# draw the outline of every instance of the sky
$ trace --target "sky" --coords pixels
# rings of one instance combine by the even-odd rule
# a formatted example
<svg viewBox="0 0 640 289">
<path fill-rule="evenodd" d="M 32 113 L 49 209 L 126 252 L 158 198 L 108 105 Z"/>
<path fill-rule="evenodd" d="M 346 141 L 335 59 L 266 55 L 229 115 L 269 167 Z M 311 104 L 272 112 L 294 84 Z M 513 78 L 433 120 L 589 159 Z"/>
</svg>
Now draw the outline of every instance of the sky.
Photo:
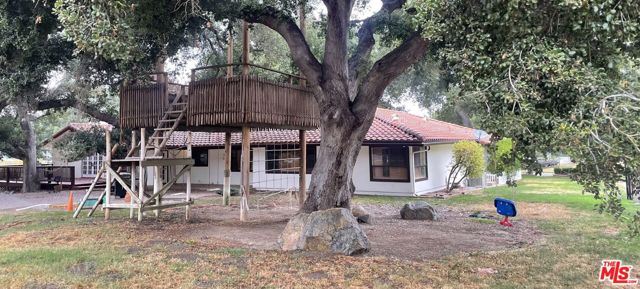
<svg viewBox="0 0 640 289">
<path fill-rule="evenodd" d="M 182 51 L 177 57 L 183 59 L 187 59 L 185 66 L 180 68 L 176 67 L 175 64 L 168 60 L 165 65 L 166 70 L 170 72 L 174 72 L 178 75 L 175 81 L 181 83 L 186 83 L 189 81 L 191 69 L 196 67 L 198 63 L 198 59 L 197 57 L 200 53 L 199 49 L 194 48 Z M 382 7 L 382 0 L 369 0 L 368 5 L 363 9 L 354 9 L 351 19 L 358 20 L 366 18 L 372 15 Z M 401 99 L 396 105 L 405 108 L 410 113 L 421 116 L 429 116 L 429 111 L 419 105 L 419 103 L 414 99 L 410 97 Z M 314 12 L 314 16 L 317 20 L 321 16 L 319 15 L 328 13 L 324 5 L 320 5 L 319 9 Z M 175 70 L 180 69 L 180 72 Z"/>
</svg>

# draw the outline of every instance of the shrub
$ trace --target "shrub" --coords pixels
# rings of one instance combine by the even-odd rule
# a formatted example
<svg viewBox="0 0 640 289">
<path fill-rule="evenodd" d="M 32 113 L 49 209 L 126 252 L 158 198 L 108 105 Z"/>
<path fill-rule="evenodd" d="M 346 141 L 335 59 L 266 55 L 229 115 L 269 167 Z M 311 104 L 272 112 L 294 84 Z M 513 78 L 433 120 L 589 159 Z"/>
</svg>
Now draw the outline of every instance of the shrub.
<svg viewBox="0 0 640 289">
<path fill-rule="evenodd" d="M 576 171 L 575 168 L 554 168 L 554 174 L 559 175 L 567 175 L 572 174 Z"/>
<path fill-rule="evenodd" d="M 481 145 L 473 141 L 459 141 L 453 145 L 453 158 L 449 175 L 447 178 L 447 191 L 451 191 L 453 188 L 457 187 L 462 180 L 468 177 L 473 178 L 483 176 L 485 164 L 484 157 L 484 151 Z"/>
</svg>

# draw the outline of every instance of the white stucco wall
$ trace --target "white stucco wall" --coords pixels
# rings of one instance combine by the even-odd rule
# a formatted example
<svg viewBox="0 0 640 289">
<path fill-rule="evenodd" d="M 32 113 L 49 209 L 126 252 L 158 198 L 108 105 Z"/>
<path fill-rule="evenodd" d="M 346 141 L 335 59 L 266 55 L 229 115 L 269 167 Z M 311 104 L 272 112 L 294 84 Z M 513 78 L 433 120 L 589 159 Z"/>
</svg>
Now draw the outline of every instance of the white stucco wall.
<svg viewBox="0 0 640 289">
<path fill-rule="evenodd" d="M 446 188 L 446 179 L 450 168 L 452 157 L 452 148 L 453 144 L 434 144 L 428 146 L 427 156 L 428 172 L 428 180 L 420 181 L 415 182 L 415 194 L 420 195 L 428 194 L 429 193 L 442 190 Z"/>
<path fill-rule="evenodd" d="M 415 194 L 425 194 L 443 189 L 451 158 L 451 144 L 437 144 L 431 146 L 427 153 L 428 171 L 428 180 L 416 182 L 383 182 L 370 180 L 369 155 L 369 146 L 362 146 L 354 167 L 353 179 L 356 190 L 356 194 L 409 196 Z M 253 147 L 253 170 L 250 181 L 255 188 L 267 190 L 278 190 L 292 187 L 297 188 L 299 179 L 297 174 L 265 174 L 265 147 Z M 223 149 L 208 149 L 209 167 L 192 167 L 192 184 L 212 184 L 221 185 L 223 181 Z M 239 185 L 241 181 L 240 172 L 231 172 L 231 185 Z M 414 179 L 412 150 L 410 146 L 410 168 L 411 180 Z M 311 179 L 311 174 L 307 174 L 307 188 Z M 185 179 L 183 175 L 178 183 L 184 183 Z M 185 153 L 181 151 L 177 156 L 184 157 Z M 182 169 L 177 167 L 176 172 Z"/>
<path fill-rule="evenodd" d="M 353 176 L 353 180 L 356 190 L 356 194 L 381 195 L 412 195 L 413 193 L 412 182 L 388 182 L 370 181 L 370 173 L 369 146 L 362 146 L 354 167 Z"/>
</svg>

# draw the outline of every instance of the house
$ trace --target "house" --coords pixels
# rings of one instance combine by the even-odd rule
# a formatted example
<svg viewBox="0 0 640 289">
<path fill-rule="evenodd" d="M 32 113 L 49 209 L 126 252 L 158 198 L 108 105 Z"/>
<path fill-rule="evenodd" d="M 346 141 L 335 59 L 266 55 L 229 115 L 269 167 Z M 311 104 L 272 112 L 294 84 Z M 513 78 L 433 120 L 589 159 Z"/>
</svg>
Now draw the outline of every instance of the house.
<svg viewBox="0 0 640 289">
<path fill-rule="evenodd" d="M 105 129 L 111 131 L 113 126 L 104 122 L 88 122 L 78 123 L 72 122 L 55 133 L 48 139 L 43 142 L 43 150 L 50 160 L 50 165 L 57 167 L 68 167 L 70 166 L 74 168 L 74 174 L 76 179 L 91 178 L 95 177 L 102 165 L 104 155 L 97 153 L 96 154 L 77 161 L 69 161 L 65 160 L 60 150 L 54 145 L 66 136 L 75 132 L 82 131 L 89 131 L 95 128 Z"/>
<path fill-rule="evenodd" d="M 462 140 L 470 140 L 488 142 L 487 135 L 480 131 L 449 123 L 393 110 L 378 108 L 373 123 L 364 140 L 354 168 L 353 179 L 357 194 L 410 196 L 426 194 L 444 189 L 452 157 L 452 147 L 455 142 Z M 264 130 L 251 132 L 251 185 L 254 189 L 265 190 L 295 190 L 298 185 L 298 171 L 300 162 L 298 142 L 299 138 L 298 131 L 290 130 Z M 192 183 L 222 185 L 224 174 L 223 154 L 224 150 L 224 133 L 214 132 L 192 132 L 192 154 L 196 164 L 191 171 Z M 312 171 L 318 155 L 318 147 L 321 137 L 319 130 L 306 131 L 307 145 L 306 154 L 307 178 L 311 177 Z M 236 185 L 240 184 L 240 134 L 232 134 L 231 167 L 231 184 Z M 187 132 L 176 131 L 172 134 L 166 147 L 174 149 L 168 153 L 174 157 L 184 153 L 182 149 L 187 141 Z M 185 182 L 184 178 L 178 182 Z"/>
</svg>

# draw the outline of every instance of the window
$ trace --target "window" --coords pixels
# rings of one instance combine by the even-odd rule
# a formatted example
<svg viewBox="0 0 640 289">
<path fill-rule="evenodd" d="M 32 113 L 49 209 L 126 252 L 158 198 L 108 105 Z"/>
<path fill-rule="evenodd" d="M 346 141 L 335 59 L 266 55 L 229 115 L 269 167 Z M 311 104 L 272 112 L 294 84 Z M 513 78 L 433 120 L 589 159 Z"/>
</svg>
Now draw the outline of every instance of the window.
<svg viewBox="0 0 640 289">
<path fill-rule="evenodd" d="M 299 160 L 300 151 L 299 146 L 266 146 L 266 173 L 276 174 L 277 173 L 283 173 L 298 174 L 300 169 L 300 158 Z M 306 171 L 309 175 L 314 168 L 317 158 L 317 145 L 308 145 L 306 152 Z"/>
<path fill-rule="evenodd" d="M 315 145 L 309 145 L 307 146 L 306 157 L 306 173 L 308 174 L 312 173 L 314 167 L 317 159 L 317 146 Z"/>
<path fill-rule="evenodd" d="M 414 169 L 414 175 L 415 181 L 420 181 L 428 179 L 427 153 L 427 149 L 424 147 L 413 147 Z"/>
<path fill-rule="evenodd" d="M 95 176 L 98 172 L 102 166 L 103 160 L 103 156 L 99 154 L 95 154 L 95 155 L 87 157 L 81 161 L 81 170 L 82 176 Z"/>
<path fill-rule="evenodd" d="M 207 167 L 208 165 L 208 149 L 206 148 L 193 148 L 192 151 L 192 159 L 193 157 L 195 163 L 194 164 L 195 167 Z"/>
<path fill-rule="evenodd" d="M 390 146 L 386 147 L 380 146 L 370 147 L 370 175 L 371 181 L 384 181 L 409 182 L 409 158 L 408 147 L 404 146 Z"/>
<path fill-rule="evenodd" d="M 234 172 L 240 172 L 241 164 L 241 151 L 242 153 L 241 147 L 232 147 L 231 152 L 231 171 Z M 253 150 L 250 150 L 250 163 L 253 163 Z M 253 172 L 253 167 L 254 166 L 250 165 L 250 172 Z"/>
</svg>

